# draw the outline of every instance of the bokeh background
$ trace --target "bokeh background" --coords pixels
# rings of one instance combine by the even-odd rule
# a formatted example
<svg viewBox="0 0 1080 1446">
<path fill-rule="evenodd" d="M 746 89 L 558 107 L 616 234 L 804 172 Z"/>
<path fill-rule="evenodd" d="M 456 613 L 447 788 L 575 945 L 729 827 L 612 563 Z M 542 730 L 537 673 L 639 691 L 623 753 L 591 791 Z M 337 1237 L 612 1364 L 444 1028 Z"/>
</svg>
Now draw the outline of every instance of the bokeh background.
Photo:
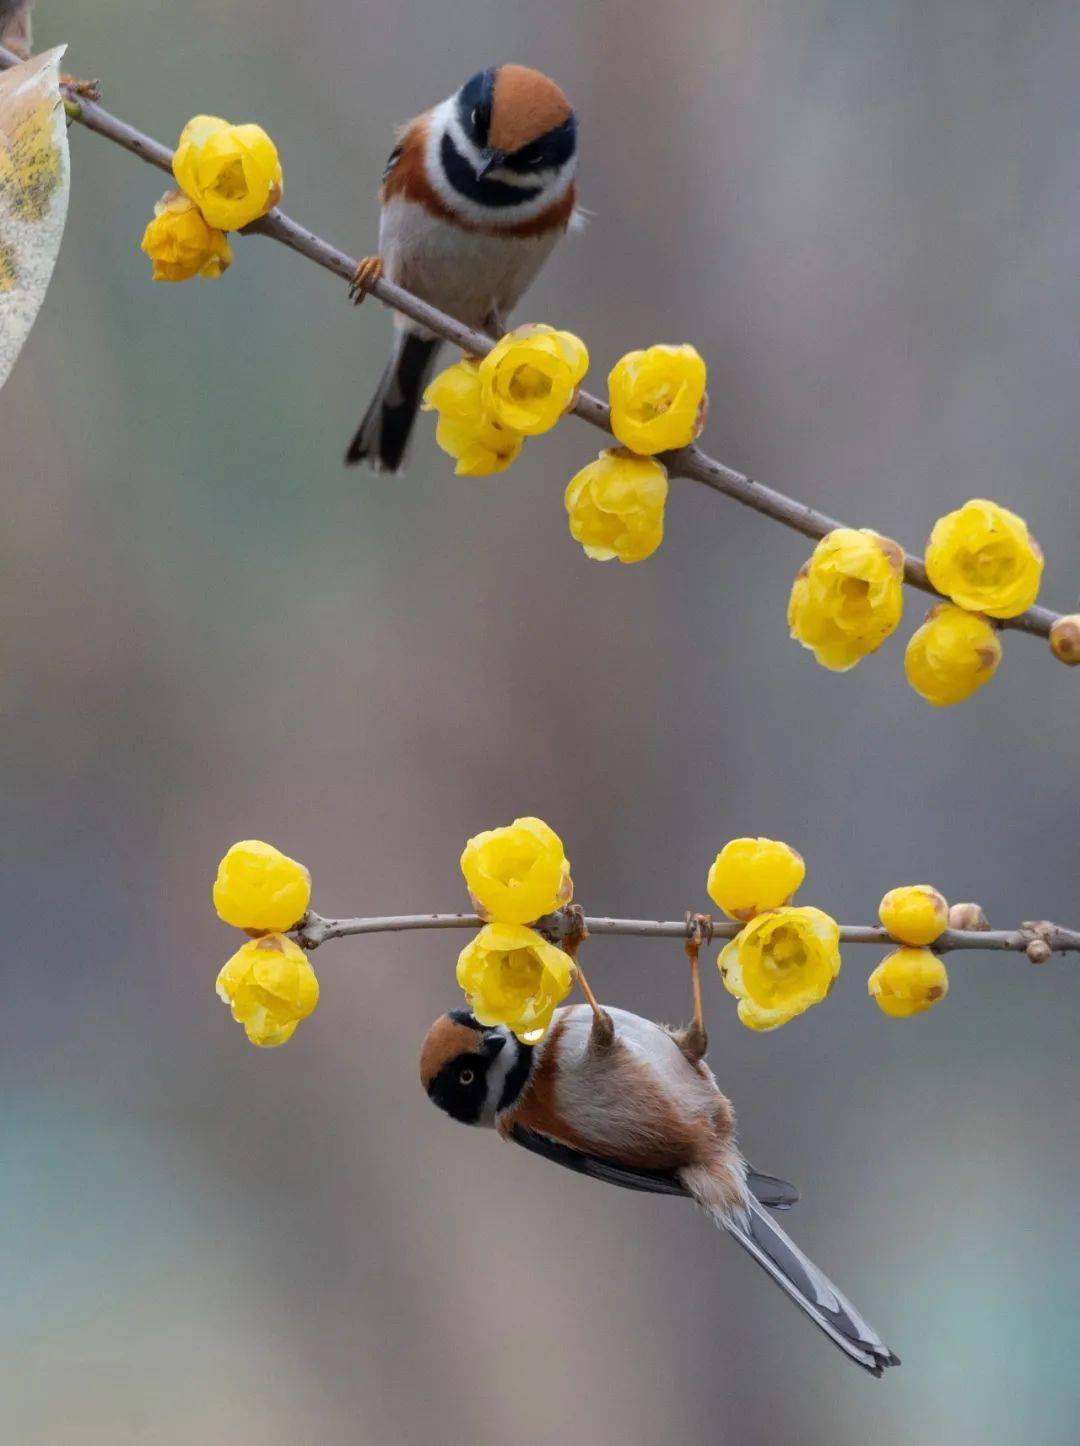
<svg viewBox="0 0 1080 1446">
<path fill-rule="evenodd" d="M 324 1002 L 285 1050 L 256 1052 L 212 994 L 216 970 L 238 940 L 212 917 L 208 889 L 218 857 L 236 837 L 265 836 L 309 864 L 323 913 L 462 908 L 458 853 L 468 834 L 525 812 L 542 813 L 564 836 L 587 909 L 669 917 L 703 905 L 706 864 L 728 836 L 758 832 L 791 840 L 809 859 L 805 900 L 863 922 L 889 885 L 927 879 L 1009 926 L 1030 915 L 1078 923 L 1077 684 L 1039 641 L 1011 634 L 993 687 L 954 712 L 929 710 L 902 680 L 903 640 L 925 608 L 912 593 L 901 635 L 848 676 L 828 675 L 786 637 L 784 601 L 805 542 L 692 483 L 674 482 L 664 549 L 637 568 L 590 563 L 566 534 L 561 489 L 599 439 L 570 421 L 498 479 L 455 481 L 426 424 L 404 480 L 343 472 L 339 458 L 381 370 L 391 323 L 376 304 L 354 314 L 334 279 L 267 240 L 242 241 L 226 281 L 154 288 L 137 244 L 162 178 L 105 141 L 74 131 L 72 213 L 51 296 L 0 404 L 5 983 L 0 1018 L 0 1439 L 16 1446 L 355 1443 L 912 1443 L 1067 1446 L 1080 1432 L 1077 1220 L 1080 988 L 1074 961 L 955 955 L 948 1004 L 907 1025 L 879 1016 L 864 992 L 876 951 L 851 949 L 831 1001 L 773 1036 L 744 1032 L 714 973 L 707 976 L 713 1062 L 755 1161 L 800 1183 L 805 1199 L 787 1223 L 905 1358 L 881 1384 L 852 1368 L 689 1206 L 602 1188 L 446 1121 L 417 1088 L 417 1048 L 430 1019 L 455 1002 L 456 934 L 339 941 L 316 955 Z M 983 493 L 1022 511 L 1048 550 L 1045 601 L 1069 610 L 1080 588 L 1077 400 L 1080 10 L 1067 1 L 741 0 L 546 0 L 185 0 L 40 0 L 38 43 L 70 42 L 70 66 L 104 79 L 111 108 L 167 141 L 196 110 L 261 121 L 281 144 L 289 211 L 356 255 L 374 248 L 378 180 L 394 126 L 499 58 L 548 68 L 579 106 L 588 233 L 564 245 L 520 315 L 574 327 L 593 348 L 595 382 L 628 347 L 692 338 L 711 362 L 708 444 L 727 461 L 843 518 L 921 545 L 935 515 Z M 677 946 L 599 939 L 587 949 L 592 982 L 606 1000 L 670 1020 L 689 1008 Z"/>
</svg>

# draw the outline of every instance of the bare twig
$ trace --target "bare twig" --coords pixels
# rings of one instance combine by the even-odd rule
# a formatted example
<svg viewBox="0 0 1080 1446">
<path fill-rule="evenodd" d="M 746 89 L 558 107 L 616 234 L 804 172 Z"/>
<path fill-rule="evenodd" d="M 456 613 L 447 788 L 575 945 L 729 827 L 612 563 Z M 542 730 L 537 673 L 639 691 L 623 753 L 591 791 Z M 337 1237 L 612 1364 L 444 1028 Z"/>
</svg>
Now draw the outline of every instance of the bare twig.
<svg viewBox="0 0 1080 1446">
<path fill-rule="evenodd" d="M 476 914 L 428 914 L 329 919 L 310 911 L 292 932 L 298 943 L 310 951 L 331 940 L 355 935 L 439 929 L 479 929 L 486 922 Z M 1045 921 L 1034 921 L 1014 930 L 947 930 L 932 946 L 936 953 L 974 949 L 1026 953 L 1033 942 L 1042 941 L 1053 952 L 1080 952 L 1080 931 L 1066 929 Z M 692 915 L 677 922 L 605 917 L 579 916 L 572 910 L 560 910 L 539 920 L 534 927 L 555 941 L 573 937 L 582 921 L 589 935 L 617 935 L 684 940 L 700 915 Z M 841 944 L 891 946 L 896 943 L 881 925 L 840 926 Z M 721 921 L 712 924 L 712 938 L 728 940 L 738 934 L 743 926 L 737 922 Z"/>
<path fill-rule="evenodd" d="M 810 538 L 819 540 L 842 523 L 769 487 L 716 460 L 695 445 L 664 456 L 670 473 L 695 480 Z M 64 86 L 66 112 L 74 120 L 171 175 L 173 152 L 100 106 Z M 484 355 L 494 346 L 491 338 L 460 323 L 382 276 L 368 288 L 378 299 L 472 355 Z M 352 281 L 359 262 L 276 209 L 241 232 L 271 237 L 343 279 Z M 1017 617 L 1001 620 L 998 625 L 1046 637 L 1061 614 L 1036 605 Z M 581 391 L 574 409 L 580 418 L 609 433 L 609 407 L 597 397 Z M 919 557 L 908 555 L 905 562 L 905 582 L 937 597 Z M 0 70 L 18 63 L 20 58 L 0 46 Z"/>
</svg>

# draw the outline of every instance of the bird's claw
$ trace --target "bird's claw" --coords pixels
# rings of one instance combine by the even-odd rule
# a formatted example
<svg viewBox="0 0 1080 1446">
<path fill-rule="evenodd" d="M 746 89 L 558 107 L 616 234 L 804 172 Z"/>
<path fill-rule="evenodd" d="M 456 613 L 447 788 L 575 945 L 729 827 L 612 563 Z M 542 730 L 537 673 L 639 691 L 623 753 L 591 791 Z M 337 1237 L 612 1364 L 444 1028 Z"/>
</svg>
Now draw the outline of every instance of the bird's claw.
<svg viewBox="0 0 1080 1446">
<path fill-rule="evenodd" d="M 354 305 L 360 305 L 373 285 L 379 280 L 383 273 L 383 262 L 379 255 L 363 258 L 357 267 L 349 286 L 349 297 Z"/>
<path fill-rule="evenodd" d="M 81 98 L 96 102 L 101 100 L 102 88 L 99 80 L 84 80 L 69 74 L 62 74 L 59 82 L 67 89 Z"/>
</svg>

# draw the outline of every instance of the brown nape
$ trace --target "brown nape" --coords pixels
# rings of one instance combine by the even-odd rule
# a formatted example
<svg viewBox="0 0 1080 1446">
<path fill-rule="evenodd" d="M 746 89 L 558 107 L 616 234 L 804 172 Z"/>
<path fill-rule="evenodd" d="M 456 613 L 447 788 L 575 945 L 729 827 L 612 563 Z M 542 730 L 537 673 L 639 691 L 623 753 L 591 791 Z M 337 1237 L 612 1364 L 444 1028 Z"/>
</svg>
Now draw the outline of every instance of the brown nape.
<svg viewBox="0 0 1080 1446">
<path fill-rule="evenodd" d="M 538 139 L 568 120 L 572 112 L 569 102 L 557 85 L 542 73 L 529 68 L 511 64 L 502 66 L 495 77 L 492 113 L 488 139 L 491 147 L 509 154 Z"/>
<path fill-rule="evenodd" d="M 448 1016 L 441 1016 L 430 1029 L 422 1047 L 420 1062 L 420 1076 L 422 1085 L 426 1089 L 445 1064 L 464 1053 L 475 1052 L 478 1047 L 479 1036 L 476 1030 Z"/>
</svg>

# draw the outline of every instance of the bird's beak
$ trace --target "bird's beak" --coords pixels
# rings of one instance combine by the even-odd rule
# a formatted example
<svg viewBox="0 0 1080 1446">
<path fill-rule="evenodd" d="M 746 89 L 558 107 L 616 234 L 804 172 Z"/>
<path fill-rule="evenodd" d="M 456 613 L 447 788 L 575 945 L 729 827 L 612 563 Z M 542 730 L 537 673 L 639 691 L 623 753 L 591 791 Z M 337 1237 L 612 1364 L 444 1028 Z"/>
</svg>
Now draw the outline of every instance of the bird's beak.
<svg viewBox="0 0 1080 1446">
<path fill-rule="evenodd" d="M 501 1052 L 507 1041 L 504 1035 L 493 1032 L 484 1035 L 482 1042 L 481 1051 L 487 1059 L 492 1060 Z"/>
<path fill-rule="evenodd" d="M 487 148 L 481 152 L 479 165 L 475 168 L 477 180 L 483 180 L 489 172 L 502 164 L 506 158 L 506 153 L 497 149 Z"/>
</svg>

